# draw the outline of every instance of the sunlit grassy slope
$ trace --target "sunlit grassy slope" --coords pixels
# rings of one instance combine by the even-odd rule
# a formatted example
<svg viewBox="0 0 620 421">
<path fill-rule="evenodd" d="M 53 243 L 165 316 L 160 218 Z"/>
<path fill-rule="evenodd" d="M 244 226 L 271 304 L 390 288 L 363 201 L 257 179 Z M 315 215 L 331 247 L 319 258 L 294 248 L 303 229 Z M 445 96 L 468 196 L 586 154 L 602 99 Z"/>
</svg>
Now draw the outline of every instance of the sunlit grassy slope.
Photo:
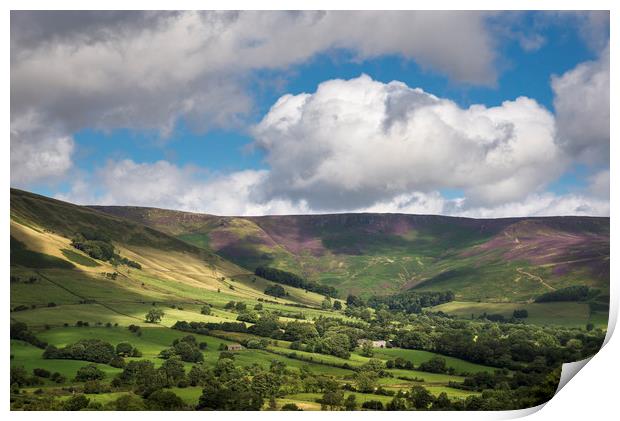
<svg viewBox="0 0 620 421">
<path fill-rule="evenodd" d="M 198 303 L 209 301 L 223 302 L 232 300 L 261 298 L 275 300 L 262 292 L 271 283 L 232 263 L 215 254 L 147 227 L 86 208 L 16 190 L 11 190 L 11 222 L 12 272 L 25 279 L 34 272 L 40 273 L 37 287 L 45 289 L 48 294 L 31 294 L 32 285 L 17 282 L 12 287 L 12 300 L 16 303 L 33 304 L 29 301 L 57 301 L 74 305 L 85 299 L 93 299 L 114 309 L 124 303 L 150 305 L 153 301 Z M 70 238 L 84 228 L 95 229 L 108 235 L 121 255 L 141 264 L 142 270 L 121 266 L 116 267 L 106 262 L 94 260 L 72 247 Z M 324 296 L 290 287 L 284 287 L 290 295 L 278 300 L 283 303 L 297 303 L 313 306 L 320 304 Z M 119 273 L 116 280 L 107 279 L 105 273 Z"/>
</svg>

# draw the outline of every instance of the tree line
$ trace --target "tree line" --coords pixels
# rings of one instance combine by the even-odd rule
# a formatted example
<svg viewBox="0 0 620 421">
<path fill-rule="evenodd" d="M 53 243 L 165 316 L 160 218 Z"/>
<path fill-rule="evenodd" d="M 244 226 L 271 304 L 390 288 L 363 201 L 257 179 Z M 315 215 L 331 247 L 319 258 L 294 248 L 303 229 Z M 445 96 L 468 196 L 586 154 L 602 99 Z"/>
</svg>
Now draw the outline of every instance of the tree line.
<svg viewBox="0 0 620 421">
<path fill-rule="evenodd" d="M 297 274 L 274 268 L 265 266 L 258 266 L 255 270 L 254 274 L 265 279 L 282 284 L 299 288 L 318 293 L 330 297 L 337 298 L 338 292 L 334 287 L 330 286 L 322 285 L 313 281 L 309 281 L 298 275 Z"/>
</svg>

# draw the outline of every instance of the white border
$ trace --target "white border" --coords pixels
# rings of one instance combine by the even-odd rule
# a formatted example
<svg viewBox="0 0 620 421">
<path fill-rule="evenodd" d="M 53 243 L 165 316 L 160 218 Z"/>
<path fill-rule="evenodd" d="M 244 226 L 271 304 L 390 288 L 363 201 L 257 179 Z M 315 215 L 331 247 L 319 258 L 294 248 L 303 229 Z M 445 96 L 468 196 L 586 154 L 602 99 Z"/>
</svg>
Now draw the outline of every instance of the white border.
<svg viewBox="0 0 620 421">
<path fill-rule="evenodd" d="M 346 9 L 361 10 L 365 9 L 422 10 L 548 10 L 611 10 L 611 69 L 617 69 L 616 47 L 619 41 L 615 31 L 618 21 L 618 2 L 597 0 L 582 1 L 568 0 L 511 1 L 473 0 L 466 2 L 435 0 L 431 2 L 420 2 L 385 0 L 372 2 L 364 0 L 352 1 L 323 0 L 309 1 L 292 1 L 274 0 L 255 2 L 244 0 L 213 0 L 208 2 L 193 0 L 164 1 L 158 0 L 135 0 L 130 2 L 118 0 L 92 0 L 88 2 L 73 0 L 57 0 L 53 2 L 40 0 L 15 1 L 9 0 L 4 2 L 5 10 L 0 19 L 4 37 L 2 45 L 4 64 L 2 68 L 5 77 L 3 87 L 4 140 L 2 148 L 4 164 L 0 170 L 0 176 L 5 187 L 2 199 L 3 222 L 0 237 L 5 241 L 0 263 L 4 269 L 4 312 L 8 310 L 10 303 L 8 238 L 9 240 L 9 218 L 10 148 L 8 136 L 10 129 L 10 10 L 41 9 L 110 9 L 126 10 L 135 9 L 179 10 L 186 9 L 249 9 L 264 10 L 297 9 Z M 469 420 L 508 419 L 528 415 L 534 420 L 551 419 L 574 420 L 604 420 L 616 418 L 618 410 L 617 385 L 620 373 L 619 365 L 620 347 L 617 337 L 608 336 L 607 343 L 601 351 L 588 362 L 586 369 L 580 372 L 547 404 L 532 410 L 497 412 L 354 412 L 342 412 L 294 413 L 301 419 L 350 419 L 375 421 L 378 415 L 384 414 L 394 420 L 416 419 Z M 2 389 L 0 393 L 5 403 L 4 410 L 11 419 L 82 419 L 86 415 L 91 419 L 102 420 L 110 416 L 111 412 L 67 413 L 44 413 L 10 412 L 8 400 L 9 393 L 8 374 L 9 363 L 8 323 L 1 323 L 1 334 L 4 339 L 2 350 Z M 219 418 L 230 417 L 263 420 L 280 420 L 292 414 L 284 412 L 236 413 L 214 413 L 188 412 L 181 415 L 190 419 Z M 612 241 L 611 254 L 611 298 L 610 325 L 616 323 L 618 305 L 618 283 L 614 278 L 617 273 L 617 262 Z M 145 415 L 152 420 L 169 419 L 173 414 L 152 412 L 146 414 L 124 413 L 117 412 L 114 417 L 134 419 Z M 611 142 L 611 179 L 614 180 L 619 148 Z M 615 115 L 617 99 L 616 78 L 612 70 L 611 115 Z M 611 198 L 612 217 L 616 208 L 617 190 L 612 183 Z M 611 138 L 616 139 L 617 129 L 616 119 L 611 118 Z M 618 232 L 613 216 L 611 222 L 611 231 L 614 242 Z"/>
</svg>

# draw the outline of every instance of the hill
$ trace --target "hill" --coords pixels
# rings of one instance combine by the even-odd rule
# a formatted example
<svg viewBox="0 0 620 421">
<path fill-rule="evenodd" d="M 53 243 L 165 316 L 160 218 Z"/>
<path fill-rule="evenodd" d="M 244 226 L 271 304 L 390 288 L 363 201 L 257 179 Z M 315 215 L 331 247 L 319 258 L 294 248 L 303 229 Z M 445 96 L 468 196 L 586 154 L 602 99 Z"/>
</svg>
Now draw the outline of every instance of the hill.
<svg viewBox="0 0 620 421">
<path fill-rule="evenodd" d="M 207 299 L 222 301 L 226 299 L 251 298 L 274 299 L 264 294 L 264 289 L 273 283 L 267 281 L 209 251 L 143 225 L 94 210 L 19 190 L 11 189 L 11 259 L 12 271 L 16 273 L 38 270 L 41 278 L 61 284 L 56 292 L 65 295 L 72 284 L 81 289 L 89 287 L 102 297 L 117 295 L 119 302 L 127 301 L 128 296 L 145 303 L 162 299 L 167 303 L 188 302 L 198 303 Z M 92 231 L 110 239 L 120 256 L 136 262 L 141 266 L 141 271 L 131 267 L 93 259 L 83 252 L 73 247 L 71 239 L 79 232 Z M 322 296 L 287 286 L 288 297 L 281 299 L 282 303 L 295 303 L 307 305 L 321 304 Z M 20 304 L 30 304 L 31 300 L 46 300 L 44 296 L 30 297 L 21 302 L 19 297 L 28 290 L 27 285 L 17 284 L 12 299 Z M 110 281 L 105 274 L 115 274 L 119 281 Z M 82 292 L 72 294 L 76 301 Z"/>
<path fill-rule="evenodd" d="M 220 255 L 251 271 L 258 266 L 271 266 L 299 274 L 310 280 L 333 286 L 344 296 L 349 293 L 365 296 L 386 294 L 409 289 L 422 290 L 453 290 L 458 300 L 468 301 L 510 302 L 530 301 L 541 294 L 571 285 L 584 285 L 608 291 L 609 279 L 609 218 L 583 217 L 560 217 L 477 219 L 427 215 L 381 214 L 351 214 L 249 217 L 225 217 L 150 208 L 101 206 L 94 209 L 143 224 Z"/>
<path fill-rule="evenodd" d="M 572 269 L 583 262 L 606 261 L 592 251 L 608 247 L 608 219 L 497 220 L 485 222 L 429 216 L 387 215 L 336 215 L 300 217 L 225 218 L 145 208 L 89 208 L 11 189 L 11 313 L 11 406 L 12 410 L 105 409 L 280 409 L 293 405 L 304 410 L 349 408 L 452 409 L 513 409 L 536 405 L 553 395 L 560 363 L 584 359 L 598 351 L 605 335 L 605 295 L 586 288 L 573 288 L 546 295 L 542 303 L 431 300 L 430 296 L 453 296 L 442 293 L 417 294 L 415 290 L 453 288 L 461 297 L 482 286 L 491 290 L 489 278 L 467 284 L 466 269 L 484 275 L 485 265 L 508 272 L 512 266 L 525 277 L 538 276 L 535 269 L 575 253 L 563 278 L 531 280 L 535 287 L 587 282 Z M 358 299 L 348 304 L 310 291 L 273 282 L 252 273 L 255 264 L 266 264 L 296 271 L 323 283 L 335 278 L 341 297 L 349 290 L 370 294 L 414 287 L 414 292 L 384 298 L 406 304 L 425 297 L 427 302 L 405 312 Z M 482 393 L 488 382 L 499 387 L 490 398 Z M 589 302 L 560 302 L 566 296 L 581 296 Z M 514 310 L 529 312 L 529 317 L 512 318 Z M 277 298 L 265 293 L 281 288 L 284 294 Z M 499 283 L 496 290 L 506 294 L 510 286 Z M 513 258 L 518 267 L 501 262 Z M 336 262 L 330 273 L 320 271 Z M 419 403 L 414 396 L 424 396 L 425 403 Z M 591 284 L 605 286 L 603 278 Z M 538 255 L 543 246 L 549 256 Z M 450 269 L 461 275 L 446 276 Z M 234 263 L 219 253 L 236 258 Z"/>
</svg>

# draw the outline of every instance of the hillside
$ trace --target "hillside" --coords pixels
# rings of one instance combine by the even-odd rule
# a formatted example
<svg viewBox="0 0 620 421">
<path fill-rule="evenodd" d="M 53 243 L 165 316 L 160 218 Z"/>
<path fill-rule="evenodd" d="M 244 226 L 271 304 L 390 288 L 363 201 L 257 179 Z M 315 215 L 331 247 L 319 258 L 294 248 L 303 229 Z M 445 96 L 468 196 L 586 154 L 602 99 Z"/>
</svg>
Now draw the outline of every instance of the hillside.
<svg viewBox="0 0 620 421">
<path fill-rule="evenodd" d="M 519 302 L 514 298 L 563 284 L 590 282 L 604 290 L 604 258 L 595 252 L 608 253 L 608 220 L 585 218 L 481 221 L 430 216 L 388 215 L 347 215 L 228 218 L 144 208 L 87 208 L 11 189 L 11 305 L 11 406 L 12 410 L 107 409 L 283 409 L 288 405 L 305 410 L 336 409 L 346 404 L 359 409 L 422 409 L 412 397 L 422 393 L 433 408 L 478 409 L 482 403 L 501 410 L 535 406 L 554 394 L 561 362 L 585 359 L 597 351 L 605 335 L 607 311 L 604 292 L 585 302 Z M 349 290 L 367 294 L 410 288 L 434 290 L 455 289 L 456 301 L 429 302 L 416 310 L 372 307 L 371 302 L 338 300 L 286 285 L 279 299 L 265 293 L 277 284 L 252 274 L 253 264 L 268 264 L 296 271 L 339 287 L 341 296 Z M 537 276 L 549 264 L 563 269 L 553 278 L 498 282 L 495 290 L 490 276 L 472 281 L 468 276 L 514 270 L 525 278 Z M 514 302 L 466 301 L 462 297 L 485 288 L 496 294 L 509 294 L 512 285 Z M 485 397 L 484 388 L 475 383 L 480 376 L 502 385 L 501 400 Z M 324 405 L 335 390 L 340 399 L 329 407 Z M 580 277 L 583 269 L 601 278 Z M 529 315 L 516 321 L 515 310 Z M 524 377 L 532 380 L 527 388 L 521 382 Z"/>
<path fill-rule="evenodd" d="M 90 209 L 11 188 L 11 264 L 13 273 L 28 272 L 35 268 L 48 283 L 60 283 L 55 289 L 69 290 L 75 302 L 81 293 L 74 294 L 68 284 L 79 283 L 89 285 L 94 295 L 88 299 L 115 296 L 119 302 L 138 300 L 145 304 L 155 299 L 170 303 L 183 302 L 199 304 L 216 293 L 219 301 L 232 298 L 255 298 L 274 299 L 262 292 L 272 283 L 254 276 L 248 271 L 222 258 L 214 253 L 140 224 Z M 137 262 L 143 268 L 139 270 L 130 267 L 92 259 L 71 245 L 71 238 L 83 230 L 94 230 L 110 238 L 114 247 L 121 256 Z M 289 295 L 282 302 L 318 305 L 324 297 L 286 286 Z M 19 304 L 31 304 L 31 300 L 46 300 L 45 296 L 30 297 L 27 293 L 28 285 L 17 284 L 12 299 Z M 116 272 L 122 281 L 111 281 L 104 276 Z M 23 302 L 19 301 L 22 294 L 29 297 Z"/>
<path fill-rule="evenodd" d="M 585 285 L 608 291 L 609 277 L 609 218 L 569 217 L 479 219 L 424 215 L 384 214 L 352 214 L 250 217 L 224 217 L 150 208 L 101 206 L 94 209 L 144 224 L 195 245 L 212 251 L 251 271 L 258 265 L 272 266 L 300 274 L 309 279 L 336 287 L 343 296 L 349 293 L 362 295 L 385 294 L 412 288 L 419 290 L 453 290 L 460 301 L 526 302 L 541 294 L 571 285 Z"/>
</svg>

